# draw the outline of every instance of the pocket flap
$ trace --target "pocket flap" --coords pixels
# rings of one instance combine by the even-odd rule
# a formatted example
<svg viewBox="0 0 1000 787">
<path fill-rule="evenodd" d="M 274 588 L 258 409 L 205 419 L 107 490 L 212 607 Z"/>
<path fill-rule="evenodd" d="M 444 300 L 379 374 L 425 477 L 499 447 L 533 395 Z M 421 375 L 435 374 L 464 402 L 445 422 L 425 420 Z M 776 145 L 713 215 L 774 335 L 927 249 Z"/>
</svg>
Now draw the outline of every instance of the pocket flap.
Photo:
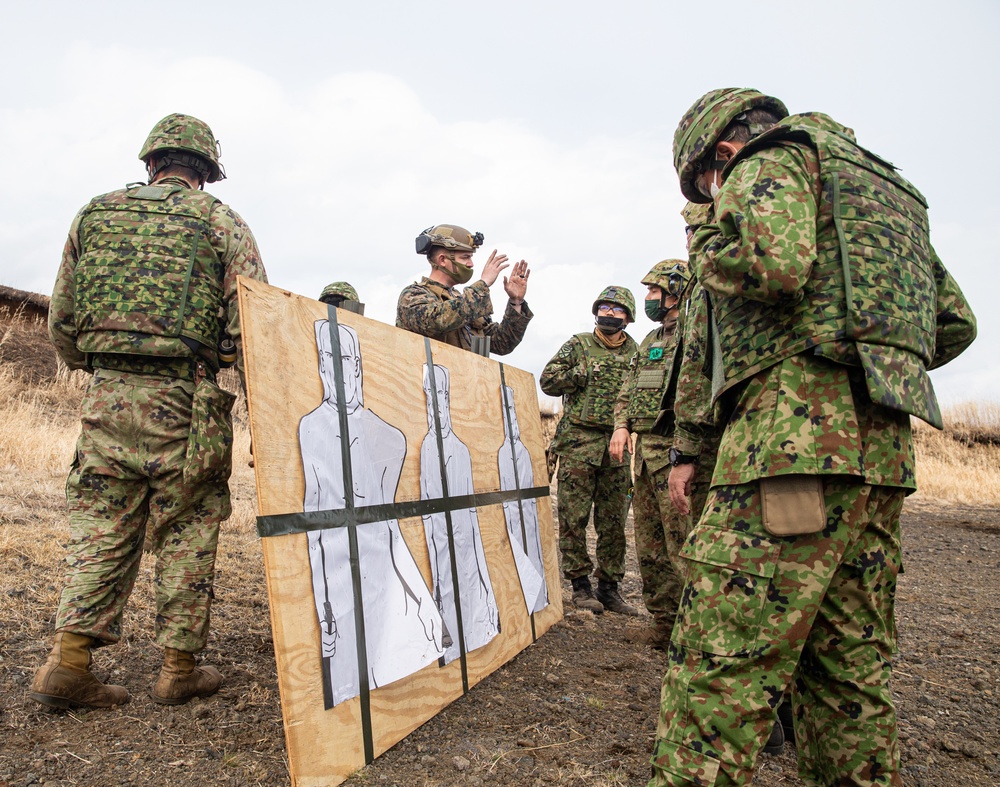
<svg viewBox="0 0 1000 787">
<path fill-rule="evenodd" d="M 747 534 L 731 530 L 699 525 L 690 534 L 680 552 L 682 557 L 702 563 L 731 568 L 735 571 L 769 579 L 774 575 L 776 559 L 781 548 L 780 542 L 763 535 Z"/>
</svg>

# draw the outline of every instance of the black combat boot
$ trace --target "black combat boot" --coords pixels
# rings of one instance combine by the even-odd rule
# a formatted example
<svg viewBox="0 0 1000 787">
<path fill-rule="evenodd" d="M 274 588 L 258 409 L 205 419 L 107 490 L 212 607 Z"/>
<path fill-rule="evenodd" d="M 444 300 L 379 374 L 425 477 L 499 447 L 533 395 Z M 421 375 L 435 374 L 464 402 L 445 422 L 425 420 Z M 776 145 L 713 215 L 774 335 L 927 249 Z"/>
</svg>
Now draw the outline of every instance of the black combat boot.
<svg viewBox="0 0 1000 787">
<path fill-rule="evenodd" d="M 769 737 L 763 748 L 763 752 L 775 756 L 782 754 L 784 748 L 785 740 L 783 729 L 781 722 L 776 720 L 773 726 Z"/>
<path fill-rule="evenodd" d="M 638 610 L 625 602 L 620 595 L 618 588 L 619 583 L 599 578 L 596 599 L 603 605 L 604 609 L 612 612 L 629 616 L 638 616 Z"/>
<path fill-rule="evenodd" d="M 778 707 L 777 711 L 778 719 L 782 727 L 785 741 L 795 746 L 795 737 L 793 719 L 793 714 L 791 702 L 787 695 L 786 695 Z"/>
<path fill-rule="evenodd" d="M 603 613 L 604 607 L 602 603 L 595 598 L 588 576 L 582 576 L 571 580 L 573 589 L 572 602 L 576 608 L 588 610 L 596 614 Z"/>
</svg>

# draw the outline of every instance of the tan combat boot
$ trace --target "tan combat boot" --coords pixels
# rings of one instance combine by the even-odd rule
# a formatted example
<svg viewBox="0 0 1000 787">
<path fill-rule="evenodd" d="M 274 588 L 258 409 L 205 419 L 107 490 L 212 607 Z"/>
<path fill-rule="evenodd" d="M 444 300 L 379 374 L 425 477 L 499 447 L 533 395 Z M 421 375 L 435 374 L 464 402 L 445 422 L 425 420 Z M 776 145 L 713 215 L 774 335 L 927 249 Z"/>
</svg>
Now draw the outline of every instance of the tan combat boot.
<svg viewBox="0 0 1000 787">
<path fill-rule="evenodd" d="M 166 647 L 163 666 L 152 692 L 152 697 L 155 702 L 167 705 L 181 705 L 195 697 L 204 698 L 216 693 L 222 684 L 223 676 L 214 666 L 195 666 L 194 654 Z"/>
<path fill-rule="evenodd" d="M 84 706 L 98 708 L 108 708 L 127 703 L 129 699 L 128 691 L 123 687 L 103 684 L 90 672 L 92 637 L 61 631 L 56 634 L 54 645 L 45 663 L 36 673 L 29 692 L 30 698 L 46 706 L 65 709 L 74 706 Z"/>
<path fill-rule="evenodd" d="M 639 616 L 638 610 L 625 602 L 621 596 L 618 587 L 618 583 L 603 579 L 599 579 L 596 594 L 596 598 L 603 606 L 605 610 L 615 613 L 630 616 Z"/>
<path fill-rule="evenodd" d="M 604 610 L 603 604 L 595 598 L 588 576 L 582 576 L 571 580 L 573 589 L 572 600 L 573 605 L 578 608 L 590 611 L 596 614 L 601 614 Z"/>
</svg>

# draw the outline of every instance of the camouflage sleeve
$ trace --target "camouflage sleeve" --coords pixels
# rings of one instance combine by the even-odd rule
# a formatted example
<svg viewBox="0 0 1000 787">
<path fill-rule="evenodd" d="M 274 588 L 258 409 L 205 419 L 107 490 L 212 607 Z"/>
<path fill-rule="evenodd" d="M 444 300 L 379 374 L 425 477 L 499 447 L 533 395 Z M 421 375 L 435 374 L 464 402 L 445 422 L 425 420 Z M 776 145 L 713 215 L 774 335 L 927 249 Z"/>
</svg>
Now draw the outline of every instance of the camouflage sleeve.
<svg viewBox="0 0 1000 787">
<path fill-rule="evenodd" d="M 502 320 L 500 323 L 489 322 L 485 327 L 485 332 L 490 338 L 490 354 L 505 355 L 513 351 L 522 340 L 533 314 L 529 309 L 526 301 L 522 301 L 521 310 L 516 310 L 509 302 Z"/>
<path fill-rule="evenodd" d="M 820 183 L 815 152 L 805 146 L 789 145 L 767 148 L 737 164 L 727 178 L 715 201 L 715 223 L 706 224 L 695 230 L 690 249 L 690 256 L 698 261 L 698 276 L 705 288 L 725 299 L 738 296 L 767 303 L 795 302 L 801 298 L 803 289 L 809 280 L 816 255 L 816 230 Z"/>
<path fill-rule="evenodd" d="M 454 298 L 444 300 L 428 288 L 419 284 L 410 285 L 403 290 L 397 303 L 396 326 L 426 336 L 440 336 L 459 329 L 479 319 L 485 319 L 493 312 L 488 284 L 480 280 L 467 287 Z"/>
<path fill-rule="evenodd" d="M 935 352 L 930 368 L 936 368 L 949 362 L 958 356 L 970 345 L 977 335 L 977 321 L 957 283 L 934 252 L 933 257 L 934 271 L 937 288 L 937 322 Z"/>
<path fill-rule="evenodd" d="M 673 444 L 680 452 L 689 455 L 697 455 L 701 453 L 703 438 L 713 433 L 716 428 L 713 411 L 711 378 L 705 374 L 704 365 L 707 357 L 708 327 L 708 309 L 704 289 L 695 281 L 683 305 L 678 323 L 682 348 L 674 403 L 675 425 Z"/>
<path fill-rule="evenodd" d="M 542 391 L 551 396 L 559 396 L 584 390 L 587 383 L 587 371 L 583 349 L 579 340 L 574 336 L 569 339 L 546 365 L 541 373 L 539 384 Z"/>
<path fill-rule="evenodd" d="M 75 318 L 75 286 L 74 275 L 80 252 L 79 229 L 83 211 L 81 210 L 73 221 L 64 247 L 61 262 L 52 294 L 48 318 L 48 328 L 50 337 L 59 356 L 70 369 L 88 369 L 86 354 L 79 351 L 76 345 L 77 332 Z"/>
<path fill-rule="evenodd" d="M 635 375 L 637 374 L 638 354 L 638 349 L 630 359 L 629 368 L 623 379 L 621 387 L 615 402 L 614 413 L 613 429 L 623 428 L 630 429 L 630 422 L 627 415 L 631 398 L 635 385 Z"/>
<path fill-rule="evenodd" d="M 244 373 L 243 356 L 238 307 L 237 277 L 241 275 L 263 282 L 268 282 L 255 239 L 249 227 L 237 213 L 227 205 L 219 204 L 213 209 L 210 219 L 212 233 L 211 242 L 225 268 L 223 285 L 225 310 L 225 330 L 237 345 L 238 353 L 237 367 L 242 380 Z"/>
</svg>

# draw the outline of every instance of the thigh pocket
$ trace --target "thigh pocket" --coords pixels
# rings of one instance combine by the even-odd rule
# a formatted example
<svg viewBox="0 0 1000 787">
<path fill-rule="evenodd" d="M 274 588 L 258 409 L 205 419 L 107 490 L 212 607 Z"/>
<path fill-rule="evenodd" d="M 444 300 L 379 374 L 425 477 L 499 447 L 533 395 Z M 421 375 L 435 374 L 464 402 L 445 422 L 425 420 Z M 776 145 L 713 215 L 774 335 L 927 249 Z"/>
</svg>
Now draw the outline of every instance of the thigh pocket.
<svg viewBox="0 0 1000 787">
<path fill-rule="evenodd" d="M 191 422 L 183 474 L 185 483 L 191 485 L 212 480 L 227 479 L 231 472 L 233 436 L 231 410 L 236 397 L 205 378 L 198 382 L 193 398 Z"/>
<path fill-rule="evenodd" d="M 762 620 L 766 612 L 770 582 L 781 547 L 780 542 L 761 535 L 749 534 L 702 525 L 691 533 L 680 553 L 686 561 L 686 583 L 673 636 L 678 643 L 718 656 L 743 656 L 754 650 L 757 645 Z"/>
</svg>

